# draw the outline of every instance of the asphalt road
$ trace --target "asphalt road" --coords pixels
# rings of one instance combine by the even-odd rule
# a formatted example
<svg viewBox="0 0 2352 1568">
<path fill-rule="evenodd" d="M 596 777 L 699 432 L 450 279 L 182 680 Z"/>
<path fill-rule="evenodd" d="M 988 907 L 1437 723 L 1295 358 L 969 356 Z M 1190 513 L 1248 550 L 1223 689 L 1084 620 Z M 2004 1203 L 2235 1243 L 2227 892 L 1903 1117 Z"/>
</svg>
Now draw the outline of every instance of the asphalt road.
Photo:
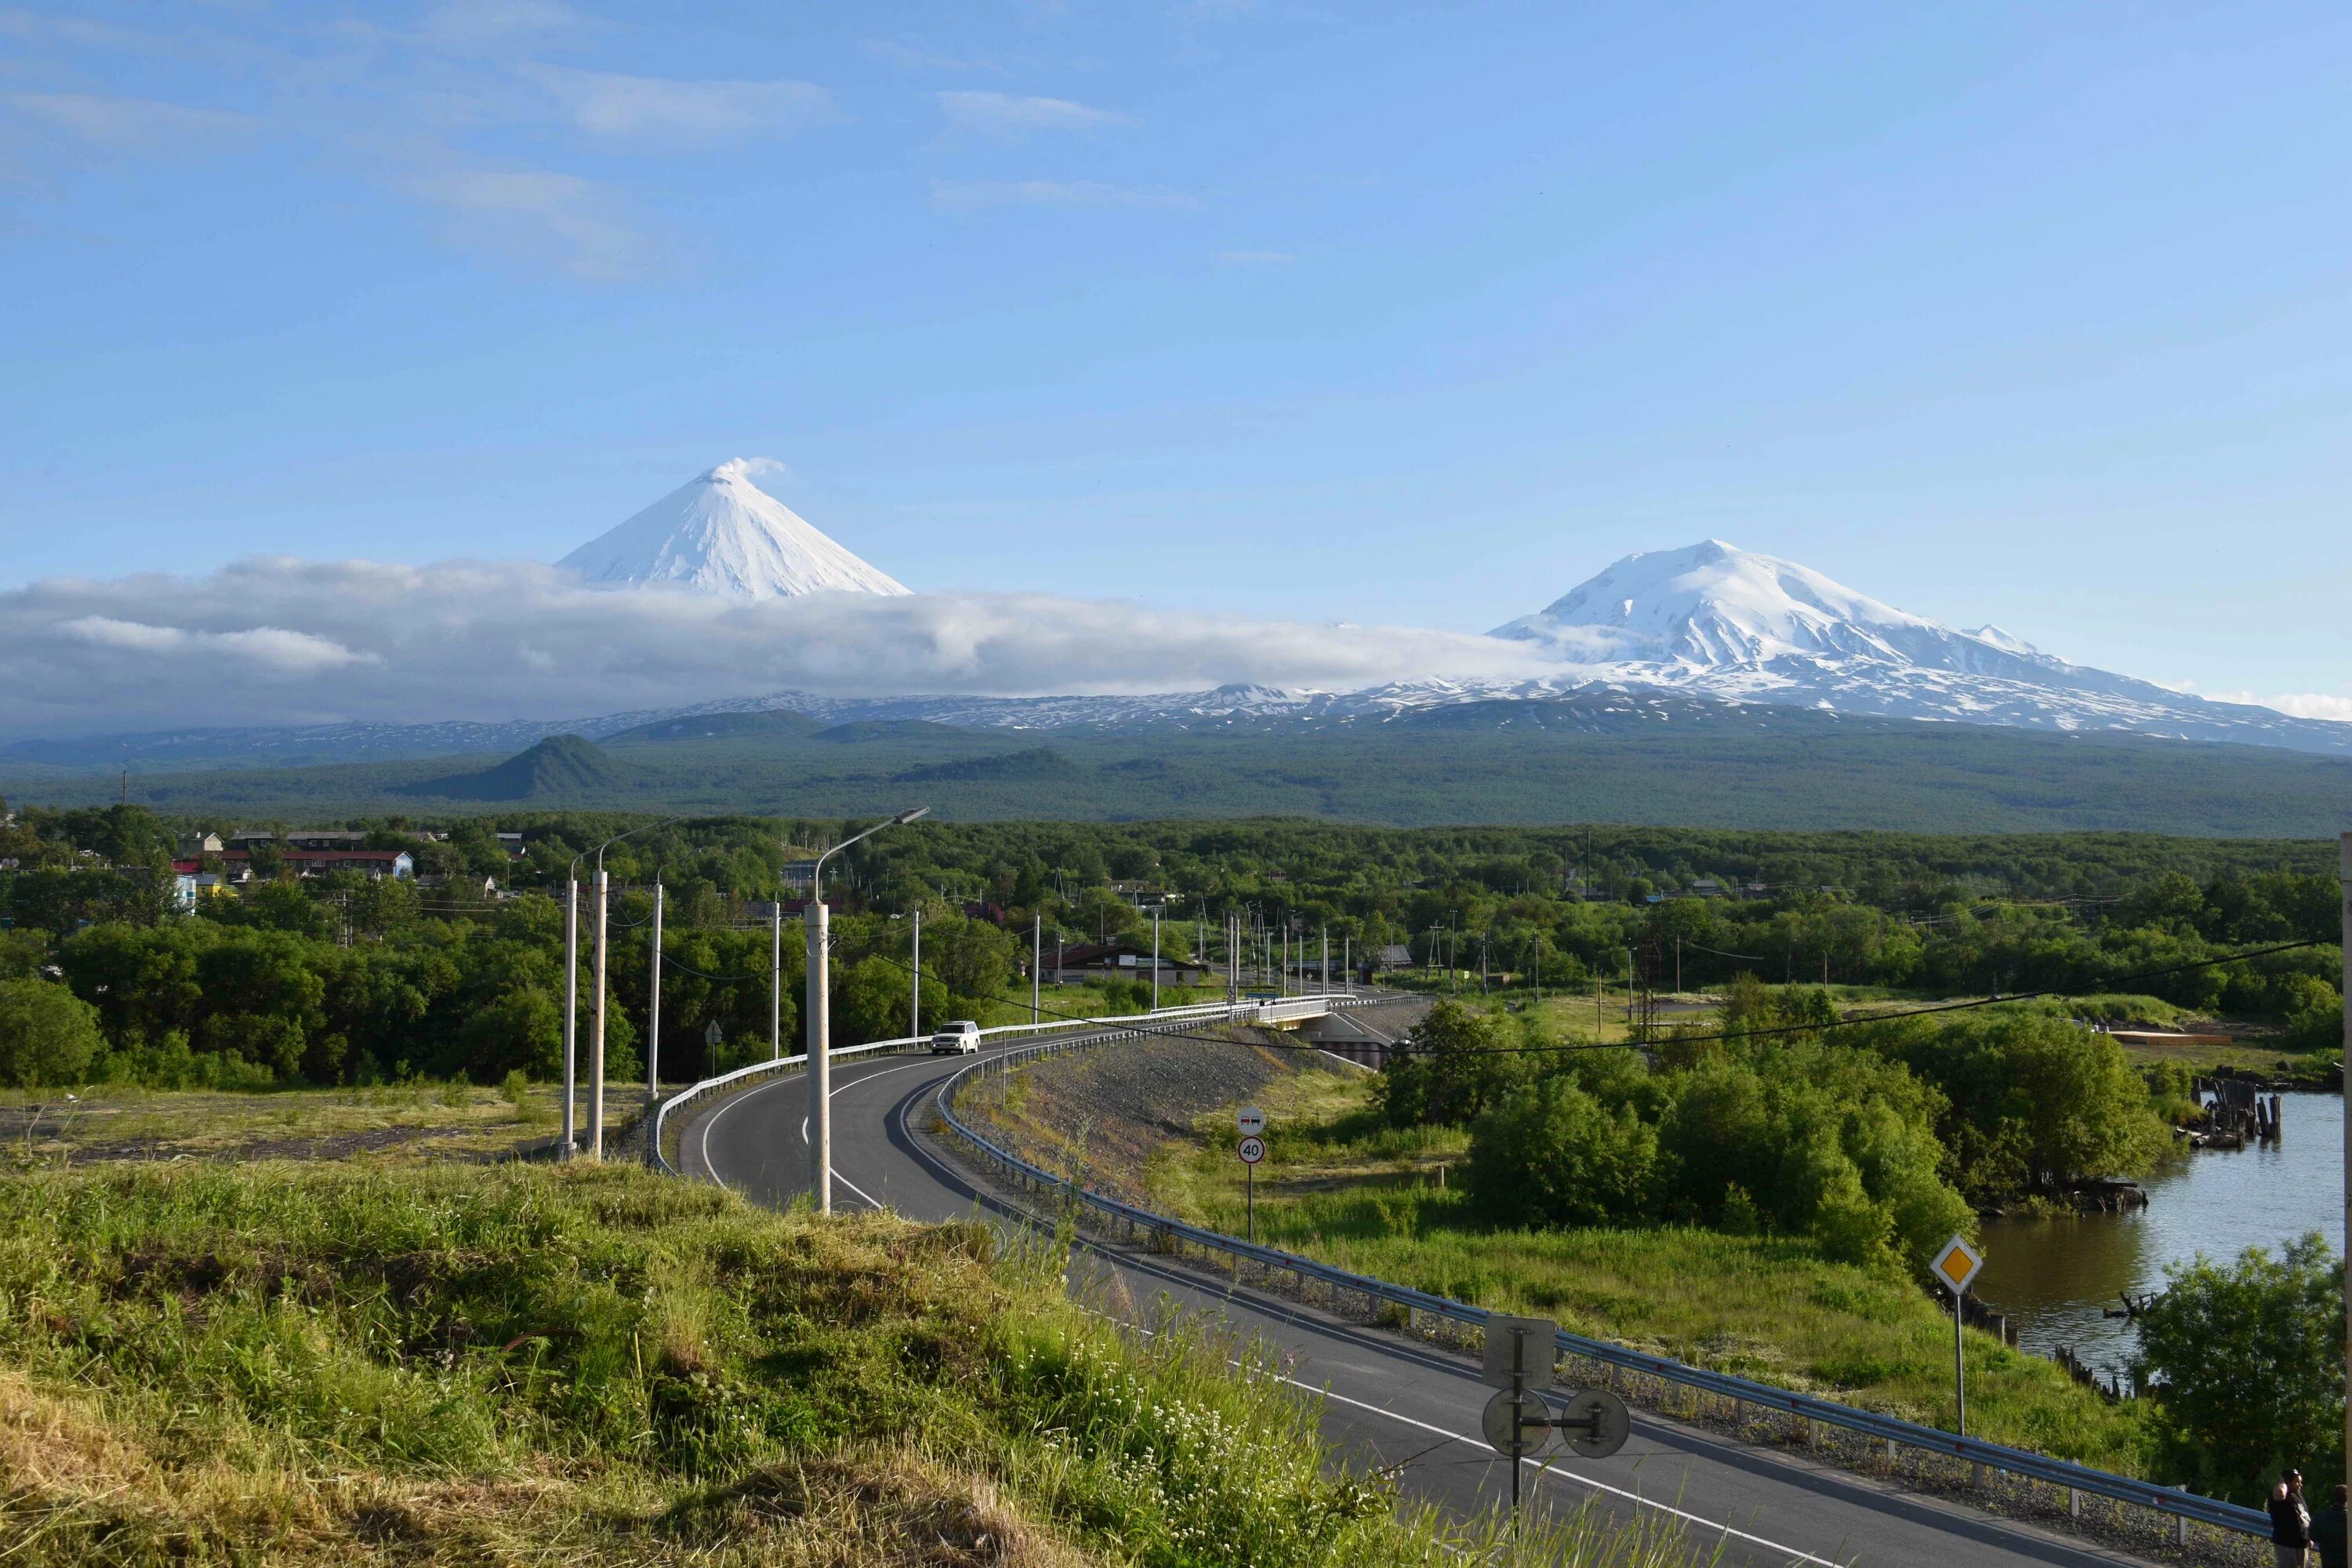
<svg viewBox="0 0 2352 1568">
<path fill-rule="evenodd" d="M 1720 1562 L 1742 1564 L 1930 1564 L 1973 1568 L 2137 1563 L 2144 1560 L 2075 1541 L 1636 1411 L 1631 1442 L 1611 1460 L 1523 1463 L 1522 1484 L 1532 1505 L 1570 1509 L 1593 1500 L 1617 1517 L 1679 1516 L 1693 1541 L 1721 1547 Z M 1092 1303 L 1141 1319 L 1159 1297 L 1221 1319 L 1281 1350 L 1292 1382 L 1324 1397 L 1323 1430 L 1349 1458 L 1364 1467 L 1394 1467 L 1403 1493 L 1472 1517 L 1508 1498 L 1508 1464 L 1478 1439 L 1479 1414 L 1489 1394 L 1475 1364 L 1266 1294 L 1226 1288 L 1148 1254 L 1089 1243 L 1097 1277 L 1073 1281 Z M 836 1207 L 875 1205 L 928 1221 L 1009 1214 L 1006 1198 L 982 1186 L 921 1132 L 937 1083 L 971 1058 L 886 1056 L 835 1063 L 832 1087 Z M 796 1074 L 740 1093 L 693 1119 L 685 1130 L 680 1168 L 778 1207 L 807 1192 L 806 1080 Z"/>
</svg>

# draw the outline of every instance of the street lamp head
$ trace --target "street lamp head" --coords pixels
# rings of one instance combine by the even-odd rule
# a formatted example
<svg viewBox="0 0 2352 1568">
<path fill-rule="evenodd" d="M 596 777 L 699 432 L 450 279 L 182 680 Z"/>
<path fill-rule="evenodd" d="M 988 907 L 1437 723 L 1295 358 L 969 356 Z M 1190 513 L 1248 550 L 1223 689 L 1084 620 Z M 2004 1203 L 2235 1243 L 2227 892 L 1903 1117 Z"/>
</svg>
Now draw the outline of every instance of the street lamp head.
<svg viewBox="0 0 2352 1568">
<path fill-rule="evenodd" d="M 928 815 L 930 808 L 926 805 L 911 808 L 898 815 L 892 820 L 894 825 L 906 825 Z"/>
</svg>

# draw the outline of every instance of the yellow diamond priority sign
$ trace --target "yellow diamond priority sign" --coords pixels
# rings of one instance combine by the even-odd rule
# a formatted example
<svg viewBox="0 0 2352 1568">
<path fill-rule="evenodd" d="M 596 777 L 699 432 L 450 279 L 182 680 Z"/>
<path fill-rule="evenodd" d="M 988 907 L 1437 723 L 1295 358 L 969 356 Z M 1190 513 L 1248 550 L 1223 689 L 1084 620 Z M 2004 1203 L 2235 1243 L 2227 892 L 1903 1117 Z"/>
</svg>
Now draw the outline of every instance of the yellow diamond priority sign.
<svg viewBox="0 0 2352 1568">
<path fill-rule="evenodd" d="M 1961 1237 L 1955 1234 L 1931 1262 L 1931 1268 L 1940 1282 L 1955 1296 L 1964 1293 L 1982 1266 L 1983 1256 Z"/>
</svg>

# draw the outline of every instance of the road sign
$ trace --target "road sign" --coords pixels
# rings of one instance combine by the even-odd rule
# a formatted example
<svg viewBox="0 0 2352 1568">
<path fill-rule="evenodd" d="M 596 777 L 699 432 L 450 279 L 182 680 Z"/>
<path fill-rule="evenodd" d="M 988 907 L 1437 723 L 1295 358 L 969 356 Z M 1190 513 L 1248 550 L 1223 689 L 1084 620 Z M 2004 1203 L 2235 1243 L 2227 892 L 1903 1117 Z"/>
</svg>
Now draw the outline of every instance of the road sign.
<svg viewBox="0 0 2352 1568">
<path fill-rule="evenodd" d="M 1482 1414 L 1482 1432 L 1490 1446 L 1506 1458 L 1521 1458 L 1540 1455 L 1554 1439 L 1550 1411 L 1542 1395 L 1530 1388 L 1505 1389 L 1491 1396 Z"/>
<path fill-rule="evenodd" d="M 1244 1135 L 1261 1134 L 1265 1131 L 1265 1119 L 1263 1110 L 1255 1107 L 1243 1107 L 1236 1112 L 1236 1121 L 1238 1131 Z"/>
<path fill-rule="evenodd" d="M 1582 1458 L 1607 1458 L 1622 1448 L 1630 1435 L 1630 1416 L 1621 1398 L 1605 1389 L 1585 1389 L 1571 1392 L 1559 1401 L 1561 1407 L 1556 1424 L 1568 1447 Z"/>
<path fill-rule="evenodd" d="M 1255 1136 L 1244 1136 L 1239 1142 L 1239 1157 L 1244 1164 L 1253 1166 L 1265 1159 L 1265 1148 L 1263 1140 Z"/>
<path fill-rule="evenodd" d="M 1937 1254 L 1931 1265 L 1931 1269 L 1941 1283 L 1955 1296 L 1964 1293 L 1983 1265 L 1983 1256 L 1961 1237 L 1955 1235 Z"/>
<path fill-rule="evenodd" d="M 1485 1323 L 1485 1359 L 1482 1381 L 1489 1386 L 1508 1389 L 1517 1382 L 1549 1383 L 1553 1372 L 1557 1327 L 1554 1321 L 1490 1314 Z"/>
<path fill-rule="evenodd" d="M 706 1044 L 714 1049 L 724 1042 L 724 1035 L 720 1024 L 715 1018 L 709 1025 L 705 1032 Z"/>
</svg>

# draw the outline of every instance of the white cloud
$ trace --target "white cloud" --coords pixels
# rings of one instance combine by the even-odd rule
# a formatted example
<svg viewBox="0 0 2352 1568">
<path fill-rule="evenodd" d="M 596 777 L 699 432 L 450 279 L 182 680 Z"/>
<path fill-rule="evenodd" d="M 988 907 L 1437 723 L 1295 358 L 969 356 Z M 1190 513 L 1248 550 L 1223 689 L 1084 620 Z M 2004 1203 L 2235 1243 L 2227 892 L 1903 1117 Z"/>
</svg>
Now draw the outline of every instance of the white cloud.
<svg viewBox="0 0 2352 1568">
<path fill-rule="evenodd" d="M 940 54 L 883 39 L 866 39 L 862 46 L 869 54 L 907 68 L 954 70 L 980 69 L 992 70 L 995 68 L 992 63 L 983 58 L 969 58 Z"/>
<path fill-rule="evenodd" d="M 67 92 L 12 92 L 0 94 L 0 104 L 16 115 L 43 124 L 84 144 L 110 152 L 178 153 L 200 151 L 253 130 L 259 121 L 245 114 L 194 108 L 152 100 Z"/>
<path fill-rule="evenodd" d="M 653 271 L 658 259 L 656 244 L 624 219 L 613 193 L 594 182 L 561 172 L 522 168 L 450 167 L 416 174 L 401 183 L 404 192 L 441 211 L 447 237 L 454 243 L 535 266 L 550 262 L 582 279 L 606 282 L 634 279 Z"/>
<path fill-rule="evenodd" d="M 583 26 L 586 19 L 562 0 L 448 0 L 429 11 L 422 30 L 426 40 L 445 47 L 466 49 L 534 38 L 548 33 L 564 31 Z"/>
<path fill-rule="evenodd" d="M 57 629 L 66 639 L 144 656 L 198 657 L 215 654 L 253 669 L 282 676 L 299 676 L 381 662 L 377 655 L 358 653 L 331 639 L 278 626 L 260 626 L 225 632 L 194 631 L 185 628 L 92 615 L 58 623 Z"/>
<path fill-rule="evenodd" d="M 2352 722 L 2352 695 L 2320 693 L 2259 694 L 2252 691 L 2204 692 L 2210 700 L 2262 706 L 2299 718 Z"/>
<path fill-rule="evenodd" d="M 1012 136 L 1037 131 L 1076 130 L 1136 125 L 1131 117 L 1065 100 L 980 90 L 941 91 L 935 96 L 950 121 L 958 127 L 996 136 Z"/>
<path fill-rule="evenodd" d="M 89 18 L 39 14 L 15 7 L 0 8 L 0 36 L 79 47 L 126 49 L 136 52 L 156 52 L 169 44 L 162 36 Z"/>
<path fill-rule="evenodd" d="M 831 97 L 823 88 L 797 80 L 693 80 L 596 72 L 541 65 L 530 68 L 525 74 L 552 98 L 569 121 L 592 135 L 617 141 L 637 141 L 667 145 L 710 145 L 794 132 L 830 111 Z"/>
<path fill-rule="evenodd" d="M 1202 205 L 1198 198 L 1186 193 L 1154 187 L 1130 187 L 1093 181 L 1026 180 L 1004 182 L 934 182 L 931 193 L 932 206 L 945 212 L 968 213 L 1008 205 L 1152 208 L 1167 210 L 1196 210 Z"/>
<path fill-rule="evenodd" d="M 28 736 L 212 724 L 565 717 L 799 689 L 849 696 L 939 692 L 1024 695 L 1193 690 L 1235 681 L 1341 689 L 1427 676 L 1523 676 L 1542 668 L 1533 649 L 1485 638 L 1402 628 L 1317 626 L 1156 610 L 1131 603 L 1021 595 L 824 595 L 745 603 L 682 591 L 590 589 L 557 569 L 525 563 L 447 563 L 425 567 L 270 559 L 246 562 L 208 576 L 45 582 L 0 595 L 0 732 Z"/>
</svg>

